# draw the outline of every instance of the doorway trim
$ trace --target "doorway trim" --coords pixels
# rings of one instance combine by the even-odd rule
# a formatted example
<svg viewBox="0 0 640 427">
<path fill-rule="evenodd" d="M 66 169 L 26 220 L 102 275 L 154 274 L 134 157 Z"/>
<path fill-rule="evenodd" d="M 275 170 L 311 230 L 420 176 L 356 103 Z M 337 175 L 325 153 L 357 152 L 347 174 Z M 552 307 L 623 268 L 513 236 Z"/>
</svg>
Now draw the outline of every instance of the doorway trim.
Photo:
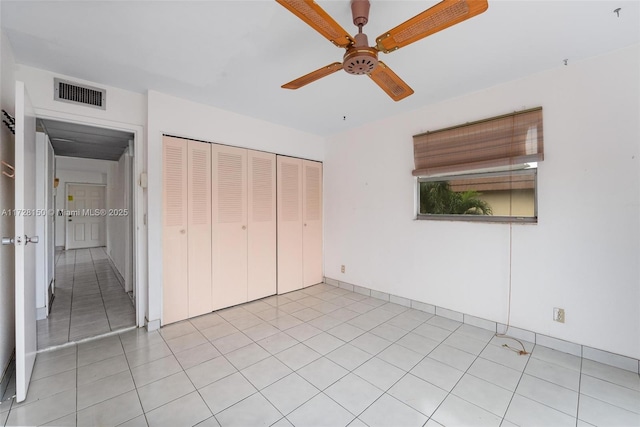
<svg viewBox="0 0 640 427">
<path fill-rule="evenodd" d="M 134 271 L 134 279 L 136 318 L 136 327 L 146 326 L 146 315 L 148 311 L 148 255 L 146 213 L 145 205 L 146 189 L 142 187 L 140 177 L 146 172 L 144 164 L 144 149 L 145 139 L 144 127 L 140 125 L 112 121 L 47 109 L 34 108 L 37 118 L 54 120 L 102 128 L 119 130 L 129 132 L 134 135 L 133 144 L 133 150 L 134 164 L 132 182 L 135 182 L 135 190 L 132 195 L 134 212 L 133 223 L 134 230 L 133 237 L 133 252 L 132 267 Z"/>
</svg>

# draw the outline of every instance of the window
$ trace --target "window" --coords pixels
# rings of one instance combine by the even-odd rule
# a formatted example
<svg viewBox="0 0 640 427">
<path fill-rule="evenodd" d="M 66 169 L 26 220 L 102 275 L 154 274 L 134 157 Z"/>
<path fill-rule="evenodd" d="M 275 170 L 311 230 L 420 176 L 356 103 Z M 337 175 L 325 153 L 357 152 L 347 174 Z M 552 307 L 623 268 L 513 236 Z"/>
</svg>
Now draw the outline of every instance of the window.
<svg viewBox="0 0 640 427">
<path fill-rule="evenodd" d="M 414 136 L 414 152 L 416 168 L 413 173 L 418 179 L 418 219 L 456 219 L 490 221 L 510 221 L 537 222 L 537 162 L 543 161 L 542 108 L 524 111 Z"/>
</svg>

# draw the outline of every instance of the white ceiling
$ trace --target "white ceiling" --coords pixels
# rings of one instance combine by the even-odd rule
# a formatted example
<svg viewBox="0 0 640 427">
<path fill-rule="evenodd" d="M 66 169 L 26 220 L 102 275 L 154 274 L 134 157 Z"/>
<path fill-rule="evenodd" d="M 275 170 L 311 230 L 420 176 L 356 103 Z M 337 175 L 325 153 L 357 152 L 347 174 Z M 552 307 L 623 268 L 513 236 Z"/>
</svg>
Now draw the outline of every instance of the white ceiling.
<svg viewBox="0 0 640 427">
<path fill-rule="evenodd" d="M 295 91 L 280 89 L 282 84 L 325 65 L 341 60 L 344 51 L 337 48 L 273 0 L 183 1 L 2 1 L 1 24 L 11 43 L 18 63 L 142 93 L 150 89 L 325 136 L 372 121 L 563 65 L 563 60 L 568 59 L 568 67 L 577 61 L 640 42 L 640 1 L 545 1 L 489 0 L 489 8 L 485 13 L 381 58 L 415 90 L 415 94 L 396 104 L 368 78 L 339 72 Z M 369 23 L 364 29 L 372 44 L 377 36 L 436 3 L 432 1 L 372 1 Z M 349 0 L 317 0 L 319 4 L 352 34 L 358 32 L 351 22 Z M 613 11 L 621 7 L 619 18 Z"/>
</svg>

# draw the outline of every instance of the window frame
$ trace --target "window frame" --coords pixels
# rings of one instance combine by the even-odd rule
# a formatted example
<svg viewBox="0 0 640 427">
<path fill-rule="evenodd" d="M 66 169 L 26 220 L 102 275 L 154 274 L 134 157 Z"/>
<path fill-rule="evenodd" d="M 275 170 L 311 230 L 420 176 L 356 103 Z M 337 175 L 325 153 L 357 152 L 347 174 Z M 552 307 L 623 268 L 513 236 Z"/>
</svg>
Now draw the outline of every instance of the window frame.
<svg viewBox="0 0 640 427">
<path fill-rule="evenodd" d="M 480 172 L 474 171 L 418 177 L 416 177 L 416 220 L 457 221 L 482 222 L 497 223 L 514 223 L 537 224 L 538 220 L 538 165 L 531 167 L 516 170 L 510 169 L 506 169 Z M 447 181 L 457 179 L 466 179 L 483 178 L 505 176 L 512 176 L 515 175 L 533 175 L 534 187 L 534 216 L 505 216 L 462 214 L 424 214 L 420 213 L 420 184 L 423 182 L 432 182 Z"/>
</svg>

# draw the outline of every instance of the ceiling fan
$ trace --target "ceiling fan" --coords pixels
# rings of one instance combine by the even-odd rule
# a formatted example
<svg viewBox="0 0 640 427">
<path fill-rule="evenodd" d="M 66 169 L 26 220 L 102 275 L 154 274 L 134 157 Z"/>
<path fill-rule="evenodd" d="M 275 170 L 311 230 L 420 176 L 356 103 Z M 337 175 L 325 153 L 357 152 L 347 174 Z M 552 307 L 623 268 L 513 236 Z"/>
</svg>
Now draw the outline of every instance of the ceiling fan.
<svg viewBox="0 0 640 427">
<path fill-rule="evenodd" d="M 487 10 L 488 6 L 487 0 L 444 0 L 401 24 L 377 37 L 375 46 L 369 47 L 367 35 L 362 32 L 363 28 L 368 22 L 370 6 L 369 0 L 351 0 L 351 7 L 354 25 L 358 26 L 358 34 L 352 38 L 331 16 L 312 0 L 275 0 L 338 47 L 346 49 L 342 63 L 336 62 L 321 68 L 283 85 L 282 88 L 297 89 L 343 69 L 348 73 L 359 75 L 366 74 L 396 102 L 415 92 L 383 62 L 378 60 L 378 52 L 390 53 L 430 35 L 473 17 Z"/>
</svg>

